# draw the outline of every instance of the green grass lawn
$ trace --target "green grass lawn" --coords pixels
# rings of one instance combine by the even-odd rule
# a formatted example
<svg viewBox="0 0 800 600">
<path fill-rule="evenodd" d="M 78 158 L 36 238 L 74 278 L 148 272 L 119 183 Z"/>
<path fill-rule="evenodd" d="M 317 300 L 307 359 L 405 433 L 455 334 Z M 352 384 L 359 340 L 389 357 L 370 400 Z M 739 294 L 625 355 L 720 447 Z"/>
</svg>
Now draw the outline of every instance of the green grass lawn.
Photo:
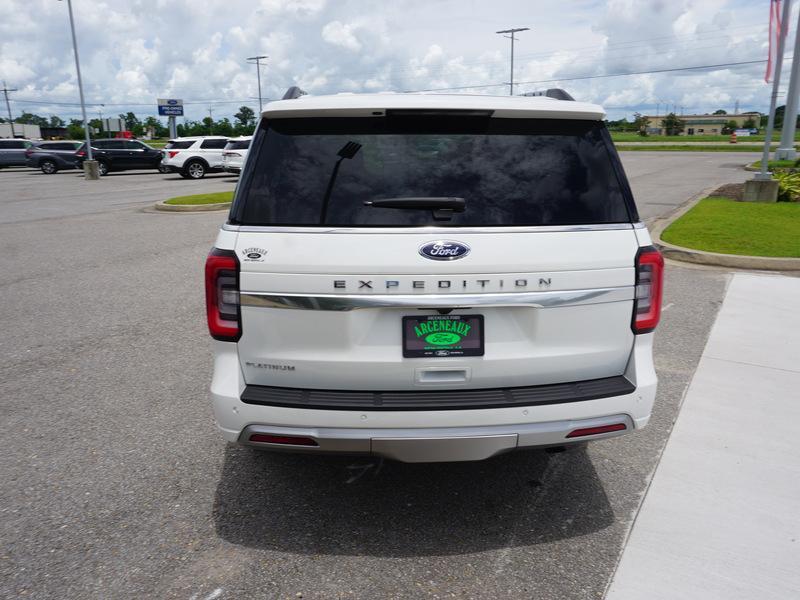
<svg viewBox="0 0 800 600">
<path fill-rule="evenodd" d="M 165 204 L 178 205 L 194 205 L 211 204 L 231 202 L 233 197 L 233 191 L 227 191 L 225 192 L 221 192 L 174 197 L 165 201 Z"/>
<path fill-rule="evenodd" d="M 704 135 L 682 136 L 673 136 L 655 135 L 641 136 L 636 133 L 624 132 L 610 132 L 612 139 L 616 142 L 663 142 L 668 141 L 672 142 L 679 141 L 712 142 L 728 142 L 731 135 Z M 755 135 L 738 137 L 738 141 L 763 142 L 765 138 L 765 134 L 757 134 Z M 773 133 L 773 141 L 777 143 L 780 139 L 781 132 L 778 130 Z M 800 141 L 800 130 L 795 135 L 795 141 Z"/>
<path fill-rule="evenodd" d="M 712 252 L 739 255 L 782 257 L 800 257 L 800 203 L 761 203 L 737 202 L 726 198 L 710 197 L 702 200 L 688 212 L 669 226 L 660 237 L 666 242 L 679 246 Z"/>
<path fill-rule="evenodd" d="M 691 145 L 669 145 L 659 144 L 633 145 L 627 145 L 623 143 L 616 143 L 615 145 L 618 151 L 664 151 L 689 152 L 760 152 L 760 148 L 752 146 L 742 146 L 734 144 L 726 145 L 697 146 Z"/>
<path fill-rule="evenodd" d="M 768 160 L 768 169 L 773 169 L 780 168 L 778 169 L 795 168 L 795 161 L 791 160 Z M 755 168 L 760 169 L 761 165 L 761 159 L 749 165 Z"/>
</svg>

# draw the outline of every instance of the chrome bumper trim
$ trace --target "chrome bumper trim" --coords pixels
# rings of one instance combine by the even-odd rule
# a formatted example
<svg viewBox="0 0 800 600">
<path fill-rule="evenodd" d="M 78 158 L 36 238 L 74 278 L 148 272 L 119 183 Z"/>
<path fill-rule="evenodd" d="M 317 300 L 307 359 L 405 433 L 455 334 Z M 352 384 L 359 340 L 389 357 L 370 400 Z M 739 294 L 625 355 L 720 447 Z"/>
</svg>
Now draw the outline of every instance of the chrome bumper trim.
<svg viewBox="0 0 800 600">
<path fill-rule="evenodd" d="M 478 306 L 524 306 L 538 308 L 595 304 L 634 300 L 634 287 L 626 287 L 560 291 L 473 294 L 449 294 L 389 295 L 383 294 L 365 295 L 325 294 L 317 295 L 295 294 L 279 294 L 256 292 L 241 292 L 240 301 L 242 306 L 290 309 L 336 311 L 345 311 L 370 308 L 470 308 Z"/>
<path fill-rule="evenodd" d="M 302 427 L 284 427 L 253 423 L 243 429 L 238 440 L 240 444 L 272 450 L 309 453 L 371 454 L 405 462 L 441 462 L 482 460 L 500 453 L 517 449 L 569 444 L 617 436 L 632 432 L 635 428 L 633 420 L 625 413 L 594 418 L 498 426 L 439 428 L 379 429 L 349 429 Z M 285 436 L 310 437 L 318 443 L 316 447 L 250 442 L 251 434 L 267 434 Z M 576 429 L 607 425 L 625 422 L 626 430 L 569 439 L 565 436 Z"/>
</svg>

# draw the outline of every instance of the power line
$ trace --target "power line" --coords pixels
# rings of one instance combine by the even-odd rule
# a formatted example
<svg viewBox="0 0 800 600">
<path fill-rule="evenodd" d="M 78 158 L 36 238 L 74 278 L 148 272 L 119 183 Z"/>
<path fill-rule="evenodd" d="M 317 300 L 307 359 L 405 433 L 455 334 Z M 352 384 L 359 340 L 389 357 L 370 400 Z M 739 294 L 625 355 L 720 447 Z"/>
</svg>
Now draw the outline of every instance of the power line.
<svg viewBox="0 0 800 600">
<path fill-rule="evenodd" d="M 585 80 L 646 74 L 654 74 L 672 72 L 706 69 L 721 69 L 730 67 L 757 64 L 763 64 L 767 62 L 766 60 L 753 60 L 728 63 L 661 69 L 657 69 L 598 75 L 568 77 L 531 81 L 519 82 L 518 85 L 523 85 Z M 493 87 L 502 87 L 506 85 L 504 82 L 500 84 L 483 84 L 443 88 L 434 88 L 418 90 L 406 90 L 410 92 L 456 91 L 455 90 L 488 88 Z"/>
</svg>

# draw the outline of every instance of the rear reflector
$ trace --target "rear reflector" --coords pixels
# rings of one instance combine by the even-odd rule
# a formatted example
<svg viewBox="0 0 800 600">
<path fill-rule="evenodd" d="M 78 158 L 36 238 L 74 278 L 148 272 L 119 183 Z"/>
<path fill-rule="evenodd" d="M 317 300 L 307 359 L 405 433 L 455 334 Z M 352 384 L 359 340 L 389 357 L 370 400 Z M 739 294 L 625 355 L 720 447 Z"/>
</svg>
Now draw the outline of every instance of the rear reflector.
<svg viewBox="0 0 800 600">
<path fill-rule="evenodd" d="M 640 248 L 636 258 L 636 276 L 635 297 L 633 310 L 632 329 L 635 334 L 642 334 L 652 332 L 656 327 L 660 319 L 662 299 L 664 261 L 659 251 L 650 246 Z"/>
<path fill-rule="evenodd" d="M 625 430 L 628 428 L 625 423 L 618 423 L 616 424 L 577 429 L 569 433 L 566 437 L 571 438 L 587 436 Z"/>
<path fill-rule="evenodd" d="M 231 251 L 214 248 L 206 259 L 205 272 L 207 318 L 209 332 L 213 338 L 223 341 L 238 341 L 241 335 L 241 325 L 239 291 L 239 263 L 235 253 Z"/>
<path fill-rule="evenodd" d="M 300 446 L 310 446 L 315 447 L 319 445 L 314 439 L 306 437 L 285 436 L 265 434 L 251 434 L 249 438 L 250 442 L 266 443 L 287 445 Z"/>
</svg>

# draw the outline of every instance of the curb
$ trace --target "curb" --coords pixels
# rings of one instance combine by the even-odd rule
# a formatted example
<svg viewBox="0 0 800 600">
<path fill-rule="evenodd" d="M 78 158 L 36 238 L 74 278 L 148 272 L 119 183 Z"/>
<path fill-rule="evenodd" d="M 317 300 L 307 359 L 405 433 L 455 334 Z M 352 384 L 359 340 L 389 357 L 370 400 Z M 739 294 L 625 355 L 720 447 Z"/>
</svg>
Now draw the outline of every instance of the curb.
<svg viewBox="0 0 800 600">
<path fill-rule="evenodd" d="M 682 216 L 697 204 L 699 200 L 709 195 L 717 186 L 707 189 L 692 197 L 670 214 L 653 221 L 650 227 L 650 234 L 654 245 L 661 251 L 664 258 L 690 263 L 721 267 L 752 270 L 789 271 L 800 271 L 800 258 L 786 258 L 723 254 L 691 249 L 674 245 L 661 240 L 661 234 L 670 224 Z"/>
<path fill-rule="evenodd" d="M 162 201 L 153 205 L 153 208 L 159 211 L 170 212 L 202 212 L 222 210 L 230 208 L 232 202 L 210 204 L 190 205 L 169 205 Z"/>
</svg>

